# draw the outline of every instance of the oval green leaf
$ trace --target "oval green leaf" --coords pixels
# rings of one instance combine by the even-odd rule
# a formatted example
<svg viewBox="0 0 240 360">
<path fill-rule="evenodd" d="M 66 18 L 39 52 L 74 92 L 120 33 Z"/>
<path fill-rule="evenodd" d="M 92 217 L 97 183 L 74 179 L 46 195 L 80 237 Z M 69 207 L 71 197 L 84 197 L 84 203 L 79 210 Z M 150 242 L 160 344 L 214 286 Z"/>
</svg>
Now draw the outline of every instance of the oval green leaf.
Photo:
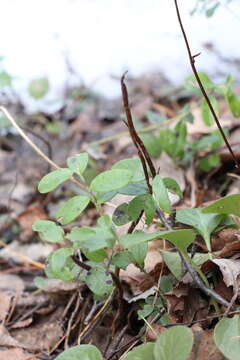
<svg viewBox="0 0 240 360">
<path fill-rule="evenodd" d="M 112 169 L 122 169 L 127 170 L 132 172 L 133 176 L 131 180 L 132 182 L 136 182 L 141 181 L 145 179 L 145 177 L 141 162 L 139 158 L 128 158 L 119 161 L 112 166 Z"/>
<path fill-rule="evenodd" d="M 40 79 L 35 79 L 30 82 L 28 89 L 30 95 L 35 99 L 40 99 L 46 95 L 49 90 L 49 82 L 47 78 L 38 78 Z"/>
<path fill-rule="evenodd" d="M 227 214 L 233 214 L 239 216 L 240 216 L 240 194 L 235 194 L 233 195 L 225 196 L 209 205 L 203 209 L 202 208 L 202 213 L 208 213 Z"/>
<path fill-rule="evenodd" d="M 91 345 L 80 345 L 73 347 L 66 350 L 56 357 L 55 360 L 103 360 L 102 356 L 100 352 L 95 346 Z"/>
<path fill-rule="evenodd" d="M 62 225 L 65 225 L 71 222 L 80 215 L 87 206 L 89 204 L 90 200 L 87 196 L 81 195 L 77 195 L 79 196 L 75 196 L 66 202 L 58 211 L 56 215 Z"/>
<path fill-rule="evenodd" d="M 175 326 L 163 332 L 158 338 L 155 344 L 154 349 L 154 353 L 155 359 L 160 360 L 187 360 L 191 351 L 193 343 L 193 335 L 192 331 L 188 328 L 184 326 Z"/>
<path fill-rule="evenodd" d="M 239 342 L 240 334 L 240 315 L 236 315 L 232 318 L 224 318 L 219 321 L 214 330 L 214 340 L 216 345 L 226 358 L 230 360 L 239 360 L 240 348 L 240 340 Z"/>
<path fill-rule="evenodd" d="M 74 172 L 79 175 L 82 175 L 86 168 L 88 163 L 88 159 L 89 159 L 88 153 L 84 152 L 84 153 L 77 154 L 67 159 L 67 164 L 69 168 L 70 169 Z"/>
<path fill-rule="evenodd" d="M 158 175 L 156 175 L 153 181 L 152 186 L 153 192 L 153 196 L 157 204 L 163 211 L 167 213 L 171 213 L 172 212 L 171 205 L 166 187 L 164 183 L 162 178 Z"/>
<path fill-rule="evenodd" d="M 162 179 L 165 186 L 170 192 L 177 195 L 181 198 L 183 197 L 183 194 L 178 183 L 177 184 L 176 180 L 170 177 L 166 177 Z"/>
<path fill-rule="evenodd" d="M 152 360 L 156 359 L 153 354 L 154 344 L 152 343 L 147 343 L 136 347 L 131 351 L 128 353 L 126 357 L 124 357 L 124 360 Z"/>
<path fill-rule="evenodd" d="M 40 237 L 43 241 L 52 242 L 60 242 L 64 241 L 64 232 L 62 228 L 54 223 L 53 221 L 45 220 L 40 220 L 35 222 L 32 226 L 33 231 L 35 231 L 39 232 Z"/>
<path fill-rule="evenodd" d="M 108 192 L 116 190 L 121 188 L 127 185 L 131 180 L 133 175 L 131 171 L 123 169 L 113 169 L 104 172 L 95 177 L 91 183 L 90 187 L 92 191 L 101 193 L 104 192 Z"/>
<path fill-rule="evenodd" d="M 38 185 L 38 191 L 41 193 L 47 193 L 53 190 L 66 181 L 72 176 L 72 172 L 70 169 L 64 168 L 62 168 L 51 172 L 43 177 L 40 181 Z"/>
<path fill-rule="evenodd" d="M 141 243 L 159 238 L 165 239 L 173 243 L 179 250 L 186 251 L 186 249 L 194 240 L 196 235 L 193 230 L 189 229 L 183 229 L 181 230 L 176 230 L 166 231 L 151 233 L 147 233 L 140 231 L 136 231 L 132 234 L 128 234 L 121 237 L 120 238 L 120 244 L 125 248 L 130 248 Z"/>
<path fill-rule="evenodd" d="M 119 205 L 115 210 L 112 217 L 112 221 L 113 221 L 115 225 L 120 226 L 124 225 L 130 222 L 131 221 L 131 217 L 129 216 L 127 211 L 128 209 L 128 205 L 127 203 L 123 203 Z"/>
</svg>

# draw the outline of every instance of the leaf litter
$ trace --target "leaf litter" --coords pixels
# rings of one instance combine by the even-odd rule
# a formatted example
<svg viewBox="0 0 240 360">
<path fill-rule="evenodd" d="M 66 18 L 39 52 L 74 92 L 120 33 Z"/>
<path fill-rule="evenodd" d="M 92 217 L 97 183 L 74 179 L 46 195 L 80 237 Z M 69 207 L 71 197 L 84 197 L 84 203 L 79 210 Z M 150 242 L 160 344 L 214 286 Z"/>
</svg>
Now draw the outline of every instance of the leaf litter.
<svg viewBox="0 0 240 360">
<path fill-rule="evenodd" d="M 82 281 L 66 282 L 54 279 L 44 279 L 43 267 L 36 265 L 43 263 L 56 245 L 39 243 L 32 229 L 32 224 L 35 220 L 48 219 L 63 199 L 67 199 L 72 189 L 64 187 L 50 195 L 39 195 L 36 191 L 37 183 L 46 172 L 46 165 L 39 160 L 15 134 L 19 146 L 3 152 L 3 167 L 5 183 L 11 182 L 13 165 L 19 175 L 12 196 L 9 185 L 4 197 L 8 219 L 7 225 L 1 228 L 1 237 L 6 245 L 0 251 L 1 272 L 0 277 L 0 318 L 1 322 L 0 339 L 1 346 L 0 359 L 30 360 L 35 359 L 50 359 L 68 347 L 74 345 L 79 334 L 85 330 L 84 326 L 89 324 L 90 330 L 83 333 L 83 342 L 96 344 L 104 353 L 109 341 L 105 336 L 115 319 L 117 307 L 114 303 L 100 316 L 101 326 L 91 328 L 91 321 L 99 310 L 100 301 L 95 301 Z M 126 313 L 123 317 L 121 326 L 115 331 L 115 337 L 119 337 L 121 346 L 133 340 L 143 326 L 143 322 L 136 319 L 136 313 L 148 300 L 152 303 L 157 294 L 165 299 L 166 316 L 162 319 L 160 324 L 153 324 L 154 333 L 147 329 L 147 338 L 151 341 L 155 341 L 154 335 L 166 331 L 167 324 L 187 324 L 193 330 L 195 345 L 188 360 L 223 359 L 213 342 L 213 333 L 214 319 L 211 319 L 212 305 L 203 293 L 195 287 L 189 274 L 184 267 L 171 243 L 154 240 L 148 243 L 148 251 L 142 271 L 132 264 L 120 271 Z M 114 104 L 115 113 L 109 110 L 103 101 L 96 102 L 94 96 L 81 113 L 68 111 L 73 105 L 67 102 L 62 122 L 62 128 L 58 137 L 48 132 L 42 124 L 59 120 L 59 114 L 41 114 L 41 120 L 37 117 L 32 121 L 25 113 L 26 122 L 33 125 L 34 129 L 50 141 L 53 149 L 55 161 L 64 167 L 66 158 L 79 152 L 79 148 L 88 152 L 92 158 L 93 165 L 88 174 L 90 179 L 103 169 L 108 170 L 116 160 L 136 156 L 131 140 L 126 134 L 124 125 L 120 119 L 121 106 Z M 209 260 L 204 252 L 204 244 L 200 233 L 195 241 L 196 251 L 192 250 L 192 257 L 206 275 L 216 275 L 216 290 L 230 301 L 236 293 L 235 303 L 239 303 L 239 259 L 240 249 L 239 230 L 234 228 L 218 229 L 211 235 L 212 251 L 216 252 L 216 258 Z M 186 176 L 186 172 L 181 166 L 177 166 L 165 152 L 153 160 L 162 177 L 173 177 L 179 184 L 184 197 L 181 201 L 177 195 L 170 195 L 171 203 L 180 211 L 192 204 L 203 207 L 205 201 L 217 199 L 219 178 L 228 178 L 223 166 L 204 183 L 201 176 L 193 163 L 190 176 Z M 166 103 L 165 95 L 149 85 L 153 77 L 147 83 L 145 79 L 132 80 L 133 112 L 137 118 L 139 129 L 151 125 L 146 116 L 147 111 L 154 111 L 156 116 L 173 117 L 176 113 L 175 103 L 183 101 L 180 94 Z M 200 114 L 194 109 L 195 125 L 189 125 L 189 140 L 196 139 L 211 131 L 210 127 L 203 126 Z M 129 196 L 119 195 L 105 205 L 106 214 L 112 215 L 116 207 L 124 201 L 129 202 Z M 96 214 L 92 208 L 76 222 L 86 226 L 96 225 Z M 159 223 L 154 223 L 147 229 L 140 221 L 136 229 L 152 232 L 159 231 Z M 237 137 L 236 124 L 228 114 L 224 120 L 229 129 L 234 128 L 235 140 Z M 25 159 L 16 157 L 19 149 L 23 149 L 28 159 L 28 167 L 24 166 Z M 125 235 L 128 228 L 128 223 L 119 228 L 119 235 Z M 101 142 L 103 138 L 117 135 L 115 139 Z M 127 323 L 125 337 L 121 338 L 121 331 Z M 228 160 L 222 148 L 221 154 L 225 164 Z M 178 227 L 185 228 L 189 225 L 181 223 Z M 195 100 L 191 100 L 191 106 L 196 108 Z M 7 163 L 11 155 L 11 168 Z M 64 229 L 68 232 L 70 227 L 66 224 Z M 189 187 L 196 198 L 194 202 Z M 169 279 L 167 286 L 162 280 Z M 205 185 L 205 192 L 199 189 Z M 107 353 L 111 354 L 111 346 Z"/>
</svg>

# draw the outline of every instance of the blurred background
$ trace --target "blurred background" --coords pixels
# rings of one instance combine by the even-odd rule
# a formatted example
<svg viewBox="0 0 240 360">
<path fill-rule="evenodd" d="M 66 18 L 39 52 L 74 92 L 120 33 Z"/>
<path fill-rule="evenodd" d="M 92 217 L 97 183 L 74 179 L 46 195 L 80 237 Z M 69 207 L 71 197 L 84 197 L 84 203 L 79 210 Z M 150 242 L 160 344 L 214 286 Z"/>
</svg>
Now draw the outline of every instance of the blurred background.
<svg viewBox="0 0 240 360">
<path fill-rule="evenodd" d="M 0 52 L 2 56 L 0 64 L 0 85 L 5 94 L 13 91 L 18 96 L 28 112 L 43 110 L 53 113 L 63 105 L 66 87 L 70 85 L 81 85 L 112 99 L 120 95 L 119 77 L 125 70 L 129 70 L 129 76 L 138 77 L 147 73 L 161 74 L 172 83 L 177 86 L 181 85 L 184 79 L 191 71 L 177 20 L 173 1 L 165 0 L 123 0 L 119 1 L 107 0 L 34 0 L 1 0 L 0 43 Z M 238 77 L 239 71 L 240 48 L 237 43 L 240 26 L 240 2 L 232 0 L 190 0 L 178 2 L 192 48 L 194 53 L 202 52 L 197 61 L 198 70 L 207 72 L 212 78 L 217 79 L 228 73 Z M 41 80 L 32 84 L 32 88 L 36 87 L 42 89 L 42 96 L 31 91 L 30 81 Z"/>
</svg>

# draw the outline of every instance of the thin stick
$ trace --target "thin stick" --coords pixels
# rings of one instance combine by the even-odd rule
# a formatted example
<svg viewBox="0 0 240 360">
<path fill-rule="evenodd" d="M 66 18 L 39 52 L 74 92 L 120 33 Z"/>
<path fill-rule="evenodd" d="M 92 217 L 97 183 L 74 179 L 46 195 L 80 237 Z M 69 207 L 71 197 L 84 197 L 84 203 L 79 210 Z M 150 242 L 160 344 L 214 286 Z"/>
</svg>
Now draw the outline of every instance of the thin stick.
<svg viewBox="0 0 240 360">
<path fill-rule="evenodd" d="M 129 104 L 127 87 L 126 86 L 124 81 L 125 79 L 126 72 L 122 75 L 121 80 L 121 86 L 123 102 L 125 112 L 127 120 L 127 123 L 131 137 L 136 147 L 145 159 L 149 167 L 153 177 L 155 177 L 156 173 L 156 171 L 153 163 L 146 149 L 144 144 L 138 135 L 136 131 L 133 123 L 132 116 Z"/>
<path fill-rule="evenodd" d="M 24 255 L 12 249 L 6 244 L 2 241 L 0 241 L 0 246 L 2 246 L 8 249 L 9 252 L 13 254 L 17 257 L 21 259 L 27 263 L 34 265 L 36 268 L 41 269 L 45 269 L 45 265 L 39 262 L 35 261 Z"/>
<path fill-rule="evenodd" d="M 81 332 L 78 336 L 77 343 L 79 346 L 81 342 L 81 340 L 83 336 L 93 324 L 97 321 L 100 316 L 104 311 L 110 303 L 112 299 L 114 292 L 115 289 L 113 289 L 109 295 L 107 299 L 104 304 L 94 317 L 88 324 Z"/>
<path fill-rule="evenodd" d="M 187 50 L 190 63 L 193 72 L 200 89 L 207 103 L 212 115 L 219 130 L 230 153 L 235 163 L 236 167 L 240 169 L 240 164 L 231 147 L 231 146 L 228 141 L 222 128 L 218 118 L 204 87 L 202 82 L 199 76 L 195 66 L 195 58 L 200 55 L 200 53 L 193 55 L 192 54 L 188 39 L 182 22 L 180 13 L 177 0 L 174 0 L 178 20 L 184 39 Z"/>
</svg>

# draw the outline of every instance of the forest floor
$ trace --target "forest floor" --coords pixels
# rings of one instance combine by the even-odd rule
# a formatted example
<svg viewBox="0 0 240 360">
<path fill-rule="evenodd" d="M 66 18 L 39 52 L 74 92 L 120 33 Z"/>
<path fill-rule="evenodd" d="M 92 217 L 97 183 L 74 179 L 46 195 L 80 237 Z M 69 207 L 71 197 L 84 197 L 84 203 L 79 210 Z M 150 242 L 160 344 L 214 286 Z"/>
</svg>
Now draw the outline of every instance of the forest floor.
<svg viewBox="0 0 240 360">
<path fill-rule="evenodd" d="M 32 229 L 33 222 L 40 219 L 53 219 L 56 208 L 75 191 L 73 185 L 63 185 L 49 194 L 38 194 L 37 185 L 41 178 L 50 170 L 48 164 L 43 161 L 12 127 L 0 129 L 0 169 L 1 174 L 0 241 L 0 360 L 52 360 L 65 349 L 77 344 L 78 336 L 82 334 L 81 343 L 92 343 L 100 349 L 105 359 L 118 359 L 128 349 L 145 341 L 154 341 L 158 335 L 172 324 L 186 324 L 193 329 L 196 344 L 189 359 L 208 360 L 223 360 L 211 337 L 216 320 L 210 299 L 185 276 L 168 288 L 167 277 L 174 278 L 161 256 L 162 242 L 158 240 L 149 243 L 144 272 L 132 265 L 121 271 L 120 276 L 124 292 L 124 303 L 125 315 L 119 322 L 114 321 L 118 311 L 117 298 L 113 298 L 100 315 L 96 316 L 107 300 L 95 301 L 91 292 L 82 281 L 65 282 L 48 278 L 41 290 L 36 286 L 35 277 L 45 277 L 44 269 L 46 258 L 58 245 L 51 243 L 43 243 Z M 4 103 L 33 142 L 57 164 L 64 167 L 66 158 L 82 151 L 88 152 L 92 164 L 87 170 L 88 182 L 100 171 L 109 169 L 116 161 L 138 155 L 122 119 L 122 99 L 108 101 L 94 94 L 88 89 L 82 89 L 73 96 L 66 95 L 65 105 L 55 114 L 42 113 L 27 115 L 21 103 Z M 146 134 L 159 133 L 162 127 L 173 127 L 184 104 L 191 106 L 194 122 L 188 125 L 188 140 L 198 139 L 211 133 L 216 127 L 207 127 L 203 123 L 198 105 L 198 99 L 189 95 L 185 90 L 172 88 L 163 78 L 155 74 L 128 80 L 130 100 L 136 128 Z M 224 144 L 216 152 L 220 155 L 221 163 L 211 171 L 203 172 L 197 166 L 198 159 L 194 157 L 187 168 L 177 165 L 169 155 L 156 149 L 153 159 L 156 168 L 160 168 L 161 175 L 175 178 L 184 194 L 183 199 L 173 199 L 175 209 L 199 207 L 224 195 L 239 193 L 240 181 L 233 162 Z M 166 321 L 153 323 L 150 330 L 136 312 L 153 297 L 160 276 L 166 280 L 165 299 Z M 218 251 L 221 258 L 237 259 L 240 254 L 240 229 L 223 229 L 212 235 L 212 251 Z M 205 271 L 216 271 L 216 292 L 229 301 L 233 298 L 233 287 L 226 284 L 220 268 L 206 261 L 201 268 Z M 230 144 L 237 144 L 240 133 L 240 121 L 232 117 L 224 103 L 220 102 L 222 118 L 229 132 Z M 92 226 L 96 225 L 97 213 L 93 207 L 89 207 L 85 213 L 74 222 L 79 226 Z M 114 208 L 123 202 L 123 196 L 112 200 L 112 206 L 105 205 L 106 214 L 112 215 Z M 206 254 L 206 249 L 199 235 L 195 245 L 198 253 Z M 240 145 L 234 145 L 234 151 L 240 159 Z M 204 158 L 209 151 L 202 149 L 198 156 Z M 125 226 L 119 228 L 120 235 L 127 230 Z M 70 231 L 71 226 L 67 225 L 64 230 Z M 220 312 L 226 311 L 222 305 Z M 169 243 L 166 248 L 172 249 Z"/>
</svg>

